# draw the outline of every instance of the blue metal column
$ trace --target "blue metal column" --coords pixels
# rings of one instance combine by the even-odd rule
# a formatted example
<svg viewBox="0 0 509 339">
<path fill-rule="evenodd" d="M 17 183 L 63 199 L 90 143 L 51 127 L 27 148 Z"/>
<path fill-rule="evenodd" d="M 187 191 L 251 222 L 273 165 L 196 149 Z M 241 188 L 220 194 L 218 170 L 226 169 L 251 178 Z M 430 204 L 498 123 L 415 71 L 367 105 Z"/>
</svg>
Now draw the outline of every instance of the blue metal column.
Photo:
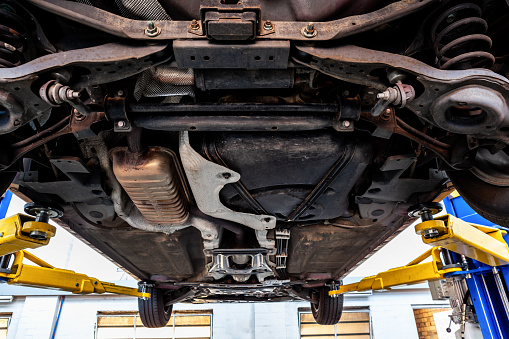
<svg viewBox="0 0 509 339">
<path fill-rule="evenodd" d="M 496 267 L 500 281 L 495 275 L 492 267 L 479 262 L 472 259 L 468 259 L 469 267 L 469 276 L 466 280 L 477 317 L 484 339 L 509 339 L 509 305 L 507 304 L 509 276 L 509 265 Z M 462 219 L 467 222 L 500 228 L 507 230 L 507 228 L 501 227 L 483 218 L 470 208 L 460 196 L 452 199 L 446 198 L 443 202 L 448 213 Z M 509 233 L 504 238 L 509 244 Z M 505 294 L 506 302 L 504 306 L 504 295 Z M 497 280 L 502 283 L 497 285 Z"/>
<path fill-rule="evenodd" d="M 12 196 L 12 192 L 8 190 L 3 198 L 0 198 L 0 219 L 6 218 L 5 217 L 7 212 Z"/>
</svg>

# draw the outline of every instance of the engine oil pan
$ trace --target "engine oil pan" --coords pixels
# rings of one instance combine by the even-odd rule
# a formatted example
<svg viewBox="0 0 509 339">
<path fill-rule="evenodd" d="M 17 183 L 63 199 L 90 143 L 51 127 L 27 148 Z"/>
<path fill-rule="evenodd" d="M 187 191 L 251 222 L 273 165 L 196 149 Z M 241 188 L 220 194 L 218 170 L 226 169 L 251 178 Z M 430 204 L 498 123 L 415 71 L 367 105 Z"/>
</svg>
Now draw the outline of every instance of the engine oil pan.
<svg viewBox="0 0 509 339">
<path fill-rule="evenodd" d="M 138 154 L 131 152 L 126 148 L 114 148 L 110 152 L 113 164 L 113 170 L 117 179 L 138 209 L 149 222 L 161 224 L 177 224 L 185 222 L 189 215 L 189 195 L 184 184 L 183 175 L 174 152 L 168 149 L 160 147 L 151 147 L 143 154 Z"/>
</svg>

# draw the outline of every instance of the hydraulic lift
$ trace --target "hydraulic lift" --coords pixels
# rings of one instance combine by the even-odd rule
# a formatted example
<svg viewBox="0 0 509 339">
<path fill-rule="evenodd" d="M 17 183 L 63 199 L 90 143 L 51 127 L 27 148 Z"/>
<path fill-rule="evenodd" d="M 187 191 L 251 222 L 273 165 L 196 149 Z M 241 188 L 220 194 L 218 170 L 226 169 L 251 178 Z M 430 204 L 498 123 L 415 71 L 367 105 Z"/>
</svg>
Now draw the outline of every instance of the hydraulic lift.
<svg viewBox="0 0 509 339">
<path fill-rule="evenodd" d="M 451 321 L 462 326 L 456 334 L 456 338 L 478 338 L 509 339 L 509 245 L 509 236 L 506 228 L 483 226 L 467 222 L 448 214 L 434 219 L 432 215 L 440 212 L 442 208 L 440 204 L 420 204 L 411 210 L 410 215 L 415 217 L 420 216 L 423 221 L 415 226 L 416 233 L 420 235 L 424 243 L 429 244 L 432 248 L 405 266 L 392 269 L 363 279 L 359 282 L 342 286 L 329 292 L 332 297 L 348 292 L 357 291 L 389 289 L 398 286 L 424 282 L 428 281 L 434 299 L 449 299 L 453 310 Z M 48 224 L 49 218 L 59 218 L 62 212 L 55 207 L 30 203 L 25 206 L 25 212 L 36 218 L 20 214 L 0 220 L 0 279 L 10 284 L 57 289 L 82 294 L 105 292 L 135 296 L 141 298 L 150 298 L 150 294 L 136 289 L 103 282 L 95 278 L 68 270 L 58 269 L 29 253 L 24 249 L 45 246 L 55 234 L 55 227 Z M 38 266 L 23 264 L 25 258 Z M 425 262 L 430 256 L 432 261 Z"/>
<path fill-rule="evenodd" d="M 25 206 L 25 212 L 36 217 L 19 214 L 0 220 L 0 280 L 10 284 L 63 290 L 78 294 L 101 293 L 111 293 L 135 296 L 141 298 L 149 298 L 150 294 L 143 291 L 139 292 L 136 288 L 125 287 L 101 281 L 95 278 L 69 270 L 56 268 L 25 250 L 28 248 L 32 249 L 47 245 L 56 232 L 56 228 L 48 223 L 49 218 L 59 218 L 63 213 L 56 207 L 30 203 Z M 25 258 L 36 265 L 28 265 L 24 263 Z"/>
<path fill-rule="evenodd" d="M 423 242 L 434 247 L 405 266 L 392 269 L 363 279 L 359 282 L 342 286 L 329 292 L 332 297 L 343 293 L 357 291 L 390 289 L 392 287 L 428 281 L 434 299 L 449 299 L 453 312 L 450 321 L 462 326 L 456 334 L 456 338 L 509 339 L 509 303 L 508 299 L 509 267 L 509 236 L 506 228 L 498 227 L 490 227 L 466 222 L 449 214 L 433 219 L 433 215 L 442 210 L 439 204 L 422 204 L 411 209 L 410 216 L 420 216 L 423 221 L 415 226 L 416 233 L 421 235 Z M 431 262 L 422 262 L 431 256 Z"/>
</svg>

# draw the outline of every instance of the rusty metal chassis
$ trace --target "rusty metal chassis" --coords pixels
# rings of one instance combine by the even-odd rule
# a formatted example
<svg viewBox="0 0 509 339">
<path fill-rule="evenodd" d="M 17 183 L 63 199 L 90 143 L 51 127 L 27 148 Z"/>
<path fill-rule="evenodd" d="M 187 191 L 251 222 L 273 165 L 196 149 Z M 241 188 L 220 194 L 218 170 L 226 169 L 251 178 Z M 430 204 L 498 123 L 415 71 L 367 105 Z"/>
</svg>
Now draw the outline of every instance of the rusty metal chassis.
<svg viewBox="0 0 509 339">
<path fill-rule="evenodd" d="M 475 69 L 462 71 L 449 71 L 439 70 L 409 57 L 349 45 L 336 47 L 316 47 L 296 46 L 300 53 L 293 57 L 293 61 L 347 82 L 359 84 L 383 91 L 390 85 L 386 79 L 375 76 L 376 70 L 395 69 L 415 78 L 425 88 L 415 100 L 408 103 L 407 107 L 419 117 L 433 125 L 438 125 L 430 112 L 431 106 L 440 96 L 468 85 L 483 86 L 499 93 L 506 99 L 509 97 L 509 80 L 500 75 L 488 70 Z M 5 100 L 14 102 L 14 116 L 11 126 L 0 130 L 1 135 L 12 131 L 50 109 L 50 105 L 37 96 L 30 88 L 39 75 L 54 69 L 71 65 L 79 66 L 89 70 L 89 74 L 74 82 L 71 87 L 78 90 L 90 85 L 106 83 L 131 76 L 169 59 L 171 55 L 166 42 L 154 45 L 141 43 L 134 44 L 115 43 L 79 50 L 50 54 L 14 68 L 0 70 L 0 94 L 5 95 Z M 40 7 L 60 15 L 92 25 L 98 20 L 115 31 L 112 34 L 133 39 L 149 39 L 142 34 L 130 32 L 146 22 L 127 19 L 90 6 L 64 0 L 27 0 Z M 354 34 L 373 27 L 370 23 L 376 16 L 381 20 L 376 23 L 416 11 L 432 1 L 409 1 L 397 2 L 377 11 L 363 15 L 338 20 L 322 24 L 329 25 L 326 31 L 333 35 L 326 36 L 322 34 L 318 40 L 335 39 Z M 394 113 L 388 120 L 363 115 L 386 131 L 386 138 L 395 133 L 403 135 L 432 150 L 449 164 L 451 157 L 451 146 L 415 133 L 412 129 L 406 128 Z M 163 25 L 170 25 L 171 29 L 157 37 L 158 40 L 180 38 L 203 38 L 205 37 L 187 33 L 187 22 L 165 21 Z M 501 125 L 491 130 L 481 129 L 478 134 L 481 138 L 491 138 L 508 144 L 509 138 L 505 132 L 509 123 L 509 117 L 503 117 Z M 256 37 L 261 38 L 302 40 L 300 35 L 290 34 L 283 27 L 287 24 L 303 24 L 274 22 L 275 34 Z M 346 29 L 343 25 L 356 19 L 355 29 Z M 20 155 L 20 149 L 13 153 L 15 161 Z M 120 25 L 108 25 L 109 20 L 114 20 Z M 30 149 L 39 145 L 40 141 L 31 145 Z M 128 27 L 128 32 L 118 33 Z M 87 13 L 86 17 L 78 13 Z"/>
<path fill-rule="evenodd" d="M 509 125 L 509 115 L 507 109 L 509 98 L 509 80 L 503 76 L 489 70 L 482 69 L 460 70 L 439 70 L 410 57 L 363 48 L 351 45 L 327 48 L 315 47 L 297 46 L 299 53 L 292 59 L 297 63 L 311 68 L 341 80 L 369 87 L 377 91 L 382 91 L 391 85 L 386 77 L 381 78 L 374 74 L 386 74 L 386 70 L 397 70 L 421 84 L 423 89 L 414 100 L 408 102 L 406 107 L 420 118 L 433 125 L 452 132 L 462 134 L 470 134 L 483 139 L 495 139 L 509 144 L 509 137 L 506 132 Z M 460 127 L 456 130 L 451 130 L 441 125 L 440 119 L 444 119 L 445 111 L 440 115 L 433 111 L 433 106 L 439 98 L 447 97 L 472 85 L 497 94 L 503 104 L 499 112 L 490 112 L 496 115 L 498 125 L 492 126 L 480 124 L 475 133 L 471 133 L 466 129 L 463 133 Z M 433 150 L 446 161 L 451 156 L 448 148 L 433 140 L 419 141 L 417 136 L 406 128 L 401 128 L 401 123 L 394 121 L 393 126 L 400 126 L 395 128 L 392 132 L 404 135 L 416 141 Z M 382 119 L 367 118 L 372 121 L 383 123 Z"/>
<path fill-rule="evenodd" d="M 128 19 L 111 13 L 101 9 L 80 3 L 63 0 L 26 0 L 31 4 L 52 13 L 122 38 L 142 40 L 206 39 L 201 20 L 198 20 L 198 27 L 191 21 L 154 21 L 155 25 L 161 32 L 154 36 L 146 36 L 145 31 L 148 21 Z M 304 36 L 300 31 L 309 23 L 303 22 L 273 21 L 270 30 L 265 29 L 262 22 L 258 22 L 258 32 L 257 39 L 285 40 L 320 41 L 335 40 L 370 30 L 381 25 L 401 18 L 424 8 L 438 0 L 401 0 L 373 12 L 361 15 L 357 15 L 326 22 L 315 22 L 314 26 L 317 32 L 316 36 L 310 37 Z"/>
</svg>

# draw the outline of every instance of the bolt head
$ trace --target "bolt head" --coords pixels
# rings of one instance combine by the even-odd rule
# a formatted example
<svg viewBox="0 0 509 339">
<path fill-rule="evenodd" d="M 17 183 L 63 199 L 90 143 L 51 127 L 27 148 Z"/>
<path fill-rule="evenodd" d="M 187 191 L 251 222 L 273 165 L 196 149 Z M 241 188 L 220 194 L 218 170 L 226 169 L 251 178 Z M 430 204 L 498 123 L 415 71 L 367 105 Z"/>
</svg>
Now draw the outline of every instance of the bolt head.
<svg viewBox="0 0 509 339">
<path fill-rule="evenodd" d="M 264 22 L 263 28 L 266 30 L 271 30 L 273 29 L 273 25 L 271 21 L 269 20 L 268 20 Z"/>
<path fill-rule="evenodd" d="M 122 128 L 124 128 L 126 126 L 126 122 L 122 120 L 121 120 L 117 122 L 117 127 Z"/>
<path fill-rule="evenodd" d="M 345 128 L 347 128 L 351 126 L 351 122 L 349 120 L 346 120 L 342 121 L 342 126 Z"/>
</svg>

